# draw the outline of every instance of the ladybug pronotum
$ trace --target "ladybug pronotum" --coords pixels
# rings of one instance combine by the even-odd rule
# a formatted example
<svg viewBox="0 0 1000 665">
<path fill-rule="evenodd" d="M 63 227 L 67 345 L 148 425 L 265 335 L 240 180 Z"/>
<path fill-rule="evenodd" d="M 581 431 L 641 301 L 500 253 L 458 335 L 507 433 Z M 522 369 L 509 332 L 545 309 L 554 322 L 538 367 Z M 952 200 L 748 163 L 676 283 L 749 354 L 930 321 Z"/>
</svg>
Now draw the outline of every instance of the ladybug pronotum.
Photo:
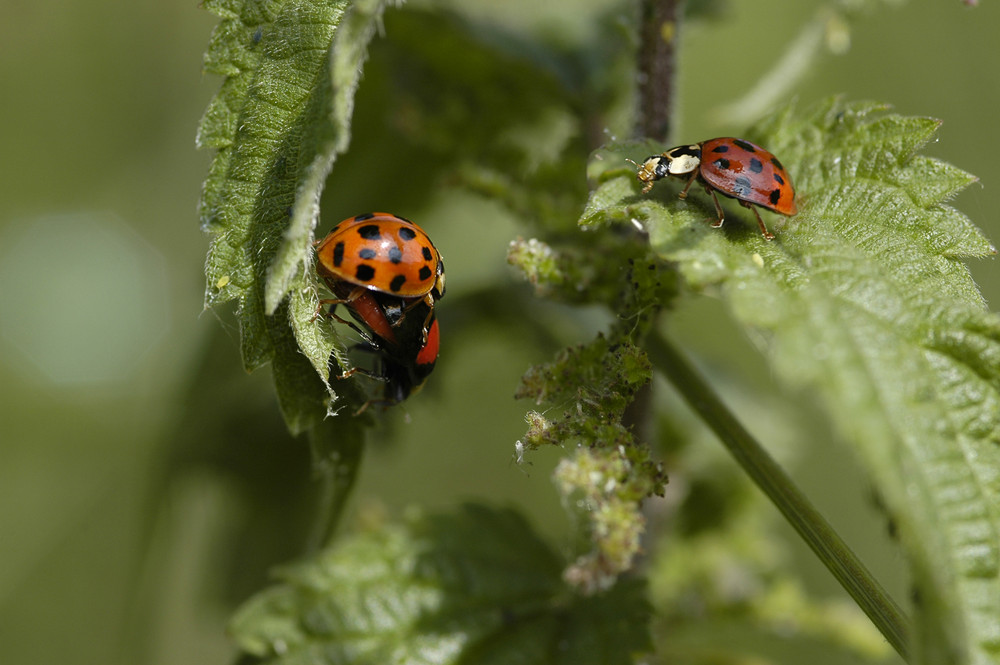
<svg viewBox="0 0 1000 665">
<path fill-rule="evenodd" d="M 643 184 L 642 193 L 647 193 L 656 181 L 668 176 L 688 178 L 679 196 L 683 200 L 694 181 L 698 180 L 712 197 L 716 208 L 717 218 L 712 224 L 713 229 L 720 227 L 724 221 L 724 213 L 715 192 L 737 200 L 743 206 L 753 211 L 765 240 L 773 239 L 773 234 L 768 231 L 755 206 L 759 206 L 788 217 L 797 213 L 794 190 L 790 176 L 778 159 L 768 151 L 746 140 L 726 137 L 713 139 L 699 143 L 675 147 L 659 155 L 650 156 L 638 165 L 637 177 Z"/>
</svg>

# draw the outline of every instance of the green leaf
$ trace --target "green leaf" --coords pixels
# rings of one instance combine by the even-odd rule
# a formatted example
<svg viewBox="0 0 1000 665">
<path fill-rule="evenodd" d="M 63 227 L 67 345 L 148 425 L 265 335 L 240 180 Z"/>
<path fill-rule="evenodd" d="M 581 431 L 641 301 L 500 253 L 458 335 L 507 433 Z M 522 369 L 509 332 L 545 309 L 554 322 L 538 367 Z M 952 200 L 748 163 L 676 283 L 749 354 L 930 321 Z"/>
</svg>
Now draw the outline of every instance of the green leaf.
<svg viewBox="0 0 1000 665">
<path fill-rule="evenodd" d="M 299 432 L 324 414 L 323 383 L 329 379 L 329 357 L 340 345 L 331 327 L 314 320 L 318 302 L 310 248 L 322 189 L 335 159 L 348 145 L 351 112 L 367 44 L 376 28 L 386 2 L 379 0 L 284 0 L 273 2 L 206 0 L 205 7 L 222 18 L 212 38 L 205 59 L 206 71 L 227 76 L 219 93 L 211 103 L 199 128 L 198 146 L 218 149 L 205 184 L 200 209 L 203 228 L 213 237 L 206 265 L 206 307 L 238 300 L 243 360 L 248 371 L 272 361 L 283 411 L 291 431 Z M 314 370 L 306 378 L 302 353 Z"/>
<path fill-rule="evenodd" d="M 632 663 L 631 654 L 649 649 L 648 608 L 640 582 L 628 582 L 594 598 L 573 595 L 560 581 L 561 561 L 515 512 L 468 505 L 455 514 L 411 518 L 408 524 L 357 535 L 313 559 L 281 571 L 282 583 L 255 596 L 238 612 L 230 627 L 241 649 L 265 663 L 364 664 L 552 663 L 610 665 Z"/>
<path fill-rule="evenodd" d="M 938 121 L 885 113 L 883 105 L 830 101 L 801 113 L 789 107 L 746 136 L 776 153 L 793 177 L 801 212 L 791 220 L 768 218 L 779 238 L 766 243 L 750 224 L 740 224 L 731 212 L 723 230 L 710 229 L 704 220 L 712 214 L 708 198 L 694 194 L 685 203 L 676 199 L 677 188 L 661 182 L 649 197 L 640 197 L 636 182 L 623 194 L 628 175 L 615 164 L 637 156 L 638 146 L 611 147 L 618 160 L 610 159 L 581 222 L 592 226 L 638 219 L 648 231 L 651 246 L 663 258 L 674 262 L 690 290 L 718 292 L 787 384 L 815 388 L 842 434 L 856 449 L 882 496 L 909 553 L 919 601 L 914 608 L 917 662 L 995 662 L 1000 655 L 1000 318 L 988 311 L 961 258 L 990 256 L 996 251 L 966 217 L 944 203 L 975 178 L 949 165 L 914 153 L 932 137 Z"/>
</svg>

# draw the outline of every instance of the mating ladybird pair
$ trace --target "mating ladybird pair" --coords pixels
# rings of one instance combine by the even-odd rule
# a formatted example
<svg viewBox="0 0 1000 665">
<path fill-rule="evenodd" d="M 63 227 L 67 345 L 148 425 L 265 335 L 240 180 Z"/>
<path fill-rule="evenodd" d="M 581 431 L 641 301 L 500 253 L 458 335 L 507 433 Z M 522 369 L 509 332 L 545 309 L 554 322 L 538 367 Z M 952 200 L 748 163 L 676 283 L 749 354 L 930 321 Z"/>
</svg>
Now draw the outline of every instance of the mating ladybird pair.
<svg viewBox="0 0 1000 665">
<path fill-rule="evenodd" d="M 444 265 L 439 253 L 423 230 L 411 221 L 388 213 L 376 212 L 356 216 L 342 221 L 317 245 L 317 272 L 336 298 L 322 302 L 331 306 L 330 315 L 352 326 L 365 340 L 357 348 L 376 354 L 377 362 L 374 373 L 356 367 L 340 373 L 340 379 L 361 372 L 384 383 L 383 399 L 371 401 L 390 405 L 400 402 L 421 388 L 434 368 L 439 352 L 440 337 L 434 307 L 445 291 Z M 357 324 L 339 319 L 334 312 L 338 304 L 343 304 Z"/>
<path fill-rule="evenodd" d="M 753 211 L 765 240 L 773 239 L 755 206 L 759 206 L 783 215 L 789 216 L 797 213 L 794 189 L 789 175 L 779 160 L 767 150 L 746 140 L 733 138 L 717 138 L 695 144 L 675 147 L 659 155 L 650 156 L 637 166 L 637 177 L 643 184 L 642 193 L 647 193 L 656 181 L 667 176 L 687 177 L 687 182 L 678 197 L 684 199 L 695 180 L 699 181 L 713 198 L 718 219 L 711 226 L 716 229 L 724 223 L 724 213 L 715 192 L 738 200 L 741 205 Z"/>
</svg>

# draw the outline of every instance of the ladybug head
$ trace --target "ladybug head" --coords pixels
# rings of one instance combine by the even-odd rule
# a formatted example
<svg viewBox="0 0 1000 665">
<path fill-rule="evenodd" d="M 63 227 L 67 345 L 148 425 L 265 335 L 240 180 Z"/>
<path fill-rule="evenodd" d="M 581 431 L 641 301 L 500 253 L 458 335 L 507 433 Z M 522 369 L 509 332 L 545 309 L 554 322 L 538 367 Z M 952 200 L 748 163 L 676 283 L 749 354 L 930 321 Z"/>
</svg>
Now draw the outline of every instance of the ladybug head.
<svg viewBox="0 0 1000 665">
<path fill-rule="evenodd" d="M 701 157 L 701 150 L 699 145 L 690 145 L 686 146 L 678 146 L 658 155 L 650 156 L 637 166 L 637 179 L 645 184 L 641 192 L 646 193 L 651 189 L 654 182 L 668 176 L 678 176 L 691 174 L 699 168 Z"/>
</svg>

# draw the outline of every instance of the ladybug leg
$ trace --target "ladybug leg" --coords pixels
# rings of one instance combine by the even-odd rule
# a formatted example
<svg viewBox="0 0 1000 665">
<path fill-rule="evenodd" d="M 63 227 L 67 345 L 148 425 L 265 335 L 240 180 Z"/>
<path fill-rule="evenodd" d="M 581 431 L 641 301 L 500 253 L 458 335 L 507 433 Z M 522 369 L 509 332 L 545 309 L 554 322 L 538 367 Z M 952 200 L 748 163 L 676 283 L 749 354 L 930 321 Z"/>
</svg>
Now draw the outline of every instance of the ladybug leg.
<svg viewBox="0 0 1000 665">
<path fill-rule="evenodd" d="M 417 301 L 425 303 L 428 307 L 428 311 L 426 316 L 422 325 L 422 344 L 426 344 L 430 326 L 434 313 L 433 306 L 434 308 L 434 296 L 429 292 L 422 301 Z"/>
<path fill-rule="evenodd" d="M 330 364 L 336 364 L 340 371 L 338 375 L 331 372 L 331 378 L 339 380 L 345 380 L 357 374 L 378 382 L 385 383 L 388 379 L 374 370 L 370 370 L 362 367 L 356 366 L 349 369 L 341 369 L 338 363 L 332 362 Z M 359 344 L 351 348 L 374 353 L 378 353 L 378 348 L 365 344 Z"/>
<path fill-rule="evenodd" d="M 706 186 L 706 190 L 711 196 L 715 205 L 717 215 L 717 219 L 711 223 L 711 228 L 718 228 L 723 225 L 725 218 L 723 209 L 718 199 L 714 189 Z"/>
<path fill-rule="evenodd" d="M 772 240 L 775 236 L 770 232 L 769 232 L 762 219 L 756 207 L 750 203 L 741 201 L 741 205 L 753 211 L 757 219 L 760 230 L 765 240 Z"/>
<path fill-rule="evenodd" d="M 334 307 L 338 304 L 342 304 L 346 301 L 340 300 L 321 300 L 316 314 L 314 318 L 321 314 L 338 322 L 346 325 L 358 334 L 367 345 L 374 348 L 378 348 L 377 344 L 367 332 L 361 328 L 354 322 L 343 318 L 336 314 L 333 308 L 328 312 L 323 313 L 321 308 L 325 305 L 333 305 Z"/>
<path fill-rule="evenodd" d="M 346 303 L 347 301 L 340 299 L 320 299 L 312 319 L 313 322 L 322 315 L 340 319 L 334 315 L 334 310 L 337 305 Z M 332 306 L 329 312 L 324 312 L 324 307 Z"/>
<path fill-rule="evenodd" d="M 691 186 L 697 178 L 699 173 L 698 169 L 695 169 L 682 190 L 677 197 L 681 199 L 686 199 L 689 190 Z"/>
<path fill-rule="evenodd" d="M 432 318 L 433 316 L 433 309 L 431 309 L 426 316 L 422 326 L 422 340 L 421 345 L 426 345 Z"/>
<path fill-rule="evenodd" d="M 382 398 L 378 399 L 371 399 L 362 404 L 360 408 L 354 412 L 353 416 L 355 417 L 359 416 L 367 410 L 371 405 L 376 404 L 385 407 L 393 406 L 396 402 Z"/>
<path fill-rule="evenodd" d="M 350 369 L 342 371 L 339 375 L 332 377 L 338 380 L 343 380 L 351 377 L 357 374 L 381 383 L 387 383 L 389 379 L 385 376 L 360 367 L 354 367 Z M 368 408 L 374 404 L 380 404 L 386 406 L 390 406 L 396 402 L 383 398 L 373 398 L 364 402 L 352 415 L 356 417 L 365 412 Z M 369 351 L 377 352 L 378 348 L 368 348 Z"/>
<path fill-rule="evenodd" d="M 322 311 L 323 307 L 330 306 L 335 306 L 339 304 L 349 304 L 361 296 L 365 290 L 363 287 L 356 287 L 347 293 L 346 297 L 342 297 L 331 299 L 320 299 L 318 306 L 313 318 L 314 321 Z M 343 291 L 337 288 L 337 284 L 329 281 L 327 283 L 329 289 L 336 295 Z M 332 317 L 333 311 L 331 308 L 330 314 Z"/>
<path fill-rule="evenodd" d="M 354 417 L 360 416 L 363 413 L 374 403 L 380 400 L 368 400 L 361 405 L 353 414 Z"/>
<path fill-rule="evenodd" d="M 373 380 L 383 382 L 387 380 L 383 377 L 373 373 L 366 369 L 358 367 L 354 367 L 350 369 L 342 371 L 341 373 L 334 378 L 341 380 L 349 378 L 357 374 L 359 374 Z"/>
<path fill-rule="evenodd" d="M 399 325 L 402 321 L 407 311 L 420 304 L 425 304 L 428 308 L 428 312 L 424 320 L 422 327 L 422 344 L 426 342 L 431 320 L 433 316 L 434 298 L 432 294 L 428 293 L 424 298 L 412 301 L 404 308 L 403 313 L 399 318 L 391 323 L 394 327 Z"/>
<path fill-rule="evenodd" d="M 332 314 L 330 316 L 339 322 L 347 325 L 359 335 L 363 339 L 366 344 L 375 348 L 378 348 L 376 343 L 366 331 L 352 321 L 346 320 L 336 315 Z"/>
</svg>

